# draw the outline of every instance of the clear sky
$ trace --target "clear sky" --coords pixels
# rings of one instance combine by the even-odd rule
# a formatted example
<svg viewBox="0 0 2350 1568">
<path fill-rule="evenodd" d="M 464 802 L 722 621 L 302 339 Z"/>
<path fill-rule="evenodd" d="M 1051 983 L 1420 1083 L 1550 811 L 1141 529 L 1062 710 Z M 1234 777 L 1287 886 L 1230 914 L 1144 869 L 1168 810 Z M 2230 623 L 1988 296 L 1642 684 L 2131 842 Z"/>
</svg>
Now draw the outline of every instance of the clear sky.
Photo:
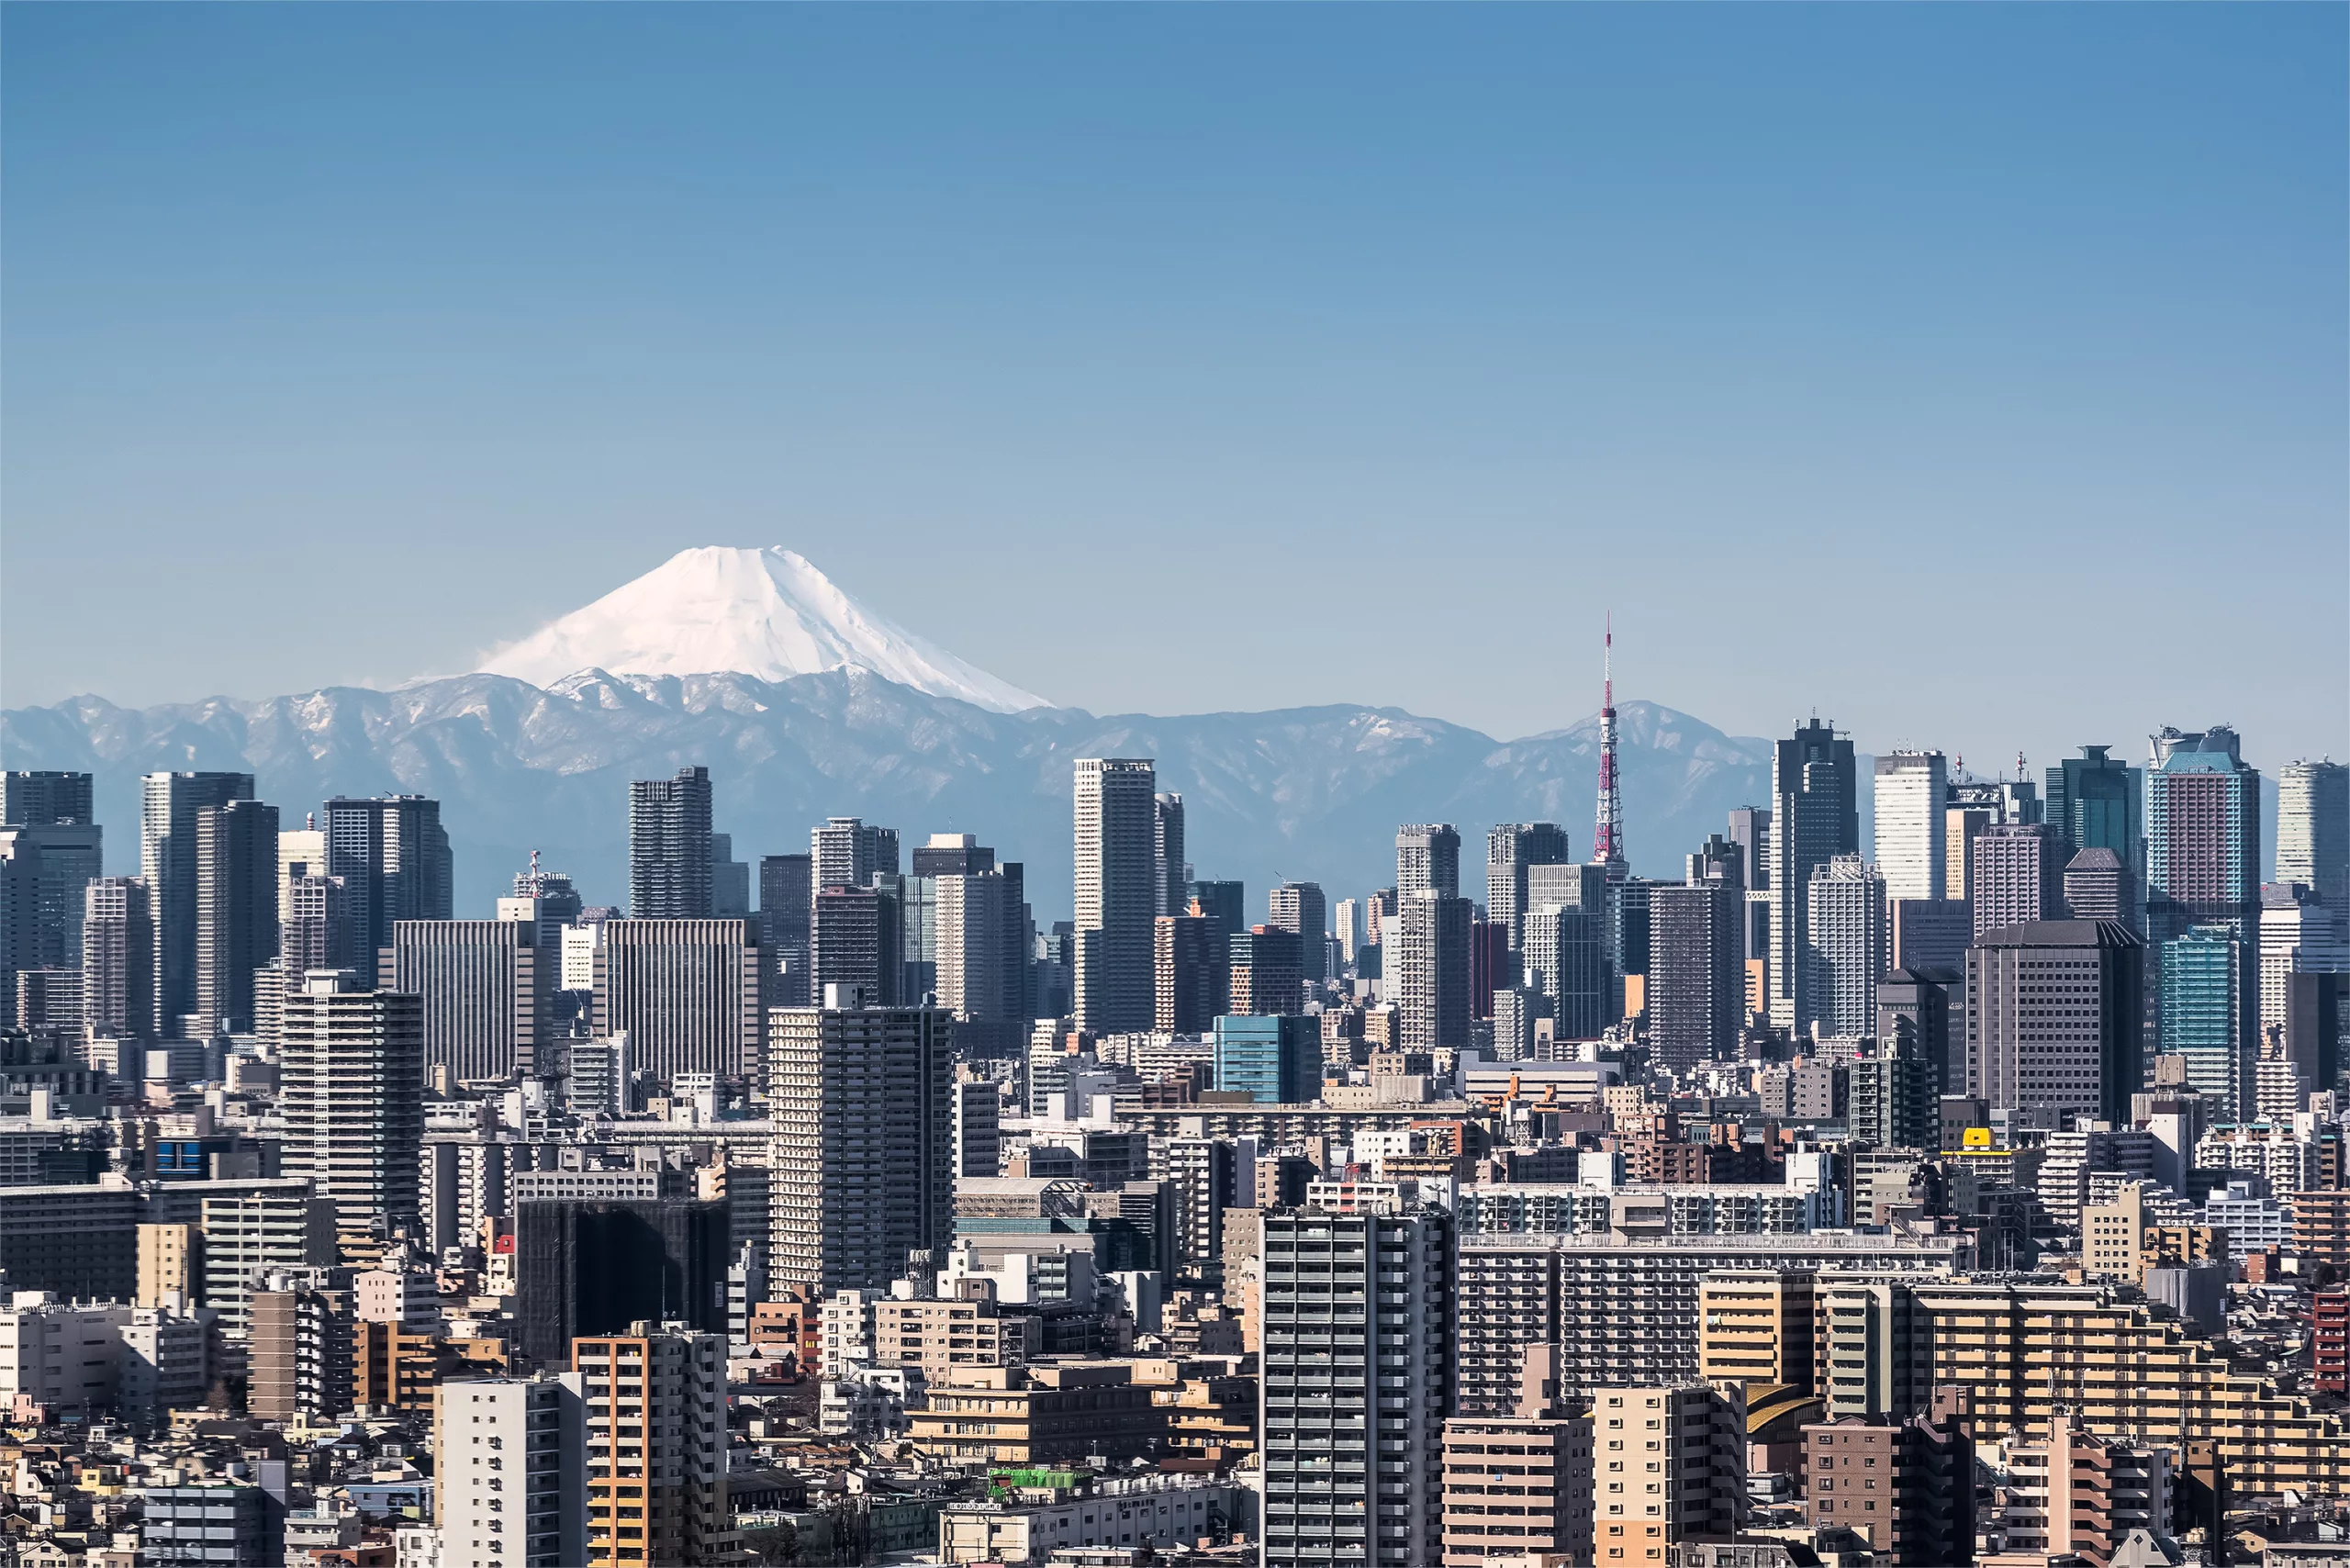
<svg viewBox="0 0 2350 1568">
<path fill-rule="evenodd" d="M 1615 608 L 1622 690 L 1752 734 L 1817 708 L 1870 748 L 1937 744 L 1980 764 L 2229 719 L 2258 763 L 2350 746 L 2350 252 L 2344 6 L 1168 7 L 17 6 L 0 17 L 0 700 L 16 706 L 91 690 L 131 704 L 444 673 L 696 543 L 794 546 L 870 604 L 1013 683 L 1102 712 L 1375 700 L 1513 735 L 1566 723 L 1595 707 L 1600 615 Z"/>
</svg>

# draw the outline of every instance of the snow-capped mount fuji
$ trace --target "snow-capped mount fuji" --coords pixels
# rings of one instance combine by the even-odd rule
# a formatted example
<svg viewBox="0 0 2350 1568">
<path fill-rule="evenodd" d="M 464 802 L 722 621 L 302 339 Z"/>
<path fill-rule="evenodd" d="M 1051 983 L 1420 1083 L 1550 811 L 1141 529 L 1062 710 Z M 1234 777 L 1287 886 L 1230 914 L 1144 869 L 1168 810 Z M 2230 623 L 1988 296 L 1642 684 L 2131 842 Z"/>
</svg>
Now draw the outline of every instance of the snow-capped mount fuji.
<svg viewBox="0 0 2350 1568">
<path fill-rule="evenodd" d="M 647 676 L 737 674 L 769 682 L 845 667 L 866 668 L 900 686 L 1005 713 L 1052 706 L 1046 699 L 1014 687 L 866 609 L 805 558 L 789 549 L 707 546 L 682 550 L 660 566 L 490 655 L 475 673 L 507 676 L 546 689 L 586 671 Z"/>
</svg>

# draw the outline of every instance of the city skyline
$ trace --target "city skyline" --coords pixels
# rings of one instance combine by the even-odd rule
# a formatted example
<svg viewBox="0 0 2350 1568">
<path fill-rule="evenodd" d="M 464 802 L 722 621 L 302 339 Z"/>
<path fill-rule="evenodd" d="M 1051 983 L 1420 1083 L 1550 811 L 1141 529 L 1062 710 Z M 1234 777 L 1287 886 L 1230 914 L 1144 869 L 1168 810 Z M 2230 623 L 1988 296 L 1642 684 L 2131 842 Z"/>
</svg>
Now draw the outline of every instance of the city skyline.
<svg viewBox="0 0 2350 1568">
<path fill-rule="evenodd" d="M 1836 12 L 1711 18 L 1564 9 L 1453 18 L 1383 15 L 1335 39 L 1311 13 L 951 17 L 911 43 L 901 18 L 782 12 L 551 21 L 504 13 L 339 13 L 275 25 L 210 12 L 131 24 L 106 12 L 25 11 L 9 25 L 9 557 L 5 701 L 245 698 L 459 667 L 687 545 L 726 540 L 800 549 L 867 601 L 1021 687 L 1093 711 L 1195 711 L 1368 700 L 1511 737 L 1555 727 L 1593 706 L 1601 619 L 1615 610 L 1623 687 L 1741 734 L 1770 734 L 1798 690 L 1864 745 L 2053 756 L 2131 701 L 2231 721 L 2286 756 L 2344 752 L 2343 161 L 2338 12 Z M 1482 609 L 1494 561 L 1571 590 L 1570 616 L 1483 616 L 1458 650 L 1352 633 L 1415 614 Z M 406 613 L 352 618 L 302 589 L 319 529 L 402 537 L 371 577 Z M 1709 559 L 1807 631 L 1759 646 L 1671 608 Z M 2144 621 L 2187 585 L 2216 582 L 2263 610 L 2258 638 L 2164 637 Z M 158 659 L 140 617 L 250 592 L 274 604 L 266 633 L 229 615 Z M 1117 634 L 1137 582 L 1207 634 L 1180 661 Z M 1287 616 L 1228 592 L 1218 563 L 1237 549 L 1304 590 Z M 95 545 L 118 634 L 73 636 L 81 555 Z M 2109 677 L 2011 689 L 1986 644 Z M 1936 635 L 1892 636 L 1890 610 L 1924 594 Z M 394 136 L 425 90 L 436 130 Z M 1860 614 L 1805 613 L 1825 591 Z"/>
</svg>

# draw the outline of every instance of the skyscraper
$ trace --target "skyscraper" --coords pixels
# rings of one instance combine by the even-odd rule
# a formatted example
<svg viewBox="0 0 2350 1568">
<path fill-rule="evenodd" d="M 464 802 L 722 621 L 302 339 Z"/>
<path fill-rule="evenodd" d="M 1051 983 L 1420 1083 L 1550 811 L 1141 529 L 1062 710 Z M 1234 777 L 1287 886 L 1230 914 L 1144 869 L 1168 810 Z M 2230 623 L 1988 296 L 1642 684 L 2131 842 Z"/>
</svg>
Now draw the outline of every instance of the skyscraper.
<svg viewBox="0 0 2350 1568">
<path fill-rule="evenodd" d="M 711 915 L 716 918 L 749 918 L 752 913 L 749 864 L 733 858 L 731 834 L 713 832 L 710 836 L 711 889 Z"/>
<path fill-rule="evenodd" d="M 1874 1032 L 1877 1007 L 1876 986 L 1887 965 L 1885 883 L 1874 868 L 1856 854 L 1844 854 L 1812 868 L 1806 910 L 1807 958 L 1812 968 L 1810 996 L 1818 1034 L 1823 1036 L 1863 1036 Z"/>
<path fill-rule="evenodd" d="M 594 958 L 593 1033 L 604 1040 L 626 1031 L 633 1061 L 669 1083 L 682 1071 L 740 1077 L 759 1071 L 763 1034 L 760 954 L 749 922 L 739 920 L 669 921 L 632 919 L 605 921 Z"/>
<path fill-rule="evenodd" d="M 936 993 L 939 1004 L 955 1014 L 957 1037 L 966 1055 L 996 1056 L 1016 1053 L 1026 1033 L 1024 975 L 1026 915 L 1019 863 L 934 877 Z M 975 846 L 970 865 L 993 861 L 992 850 Z M 923 851 L 916 850 L 919 869 Z"/>
<path fill-rule="evenodd" d="M 204 1034 L 247 1032 L 254 1026 L 254 972 L 278 952 L 277 838 L 278 809 L 249 799 L 199 808 L 196 815 L 197 930 L 195 947 L 196 999 L 194 1013 Z"/>
<path fill-rule="evenodd" d="M 2350 948 L 2346 948 L 2341 915 L 2327 907 L 2306 883 L 2266 883 L 2262 890 L 2263 905 L 2259 924 L 2259 1039 L 2265 1044 L 2272 1030 L 2287 1026 L 2293 1004 L 2292 977 L 2297 974 L 2338 974 L 2350 969 Z"/>
<path fill-rule="evenodd" d="M 399 920 L 445 920 L 453 917 L 453 858 L 436 800 L 416 795 L 392 795 L 370 799 L 338 798 L 326 801 L 328 874 L 344 879 L 351 924 L 352 964 L 364 986 L 379 984 L 379 954 L 391 945 L 393 925 Z"/>
<path fill-rule="evenodd" d="M 2254 1116 L 2257 1040 L 2244 1027 L 2246 994 L 2255 990 L 2255 950 L 2246 946 L 2231 923 L 2218 922 L 2189 927 L 2162 943 L 2159 959 L 2161 1053 L 2185 1058 L 2188 1080 L 2224 1116 Z"/>
<path fill-rule="evenodd" d="M 1396 831 L 1397 871 L 1396 893 L 1401 900 L 1416 892 L 1432 891 L 1449 899 L 1459 896 L 1460 837 L 1450 823 L 1404 825 Z"/>
<path fill-rule="evenodd" d="M 2350 924 L 2350 767 L 2326 759 L 2318 761 L 2297 760 L 2286 765 L 2279 772 L 2277 841 L 2277 878 L 2279 882 L 2303 882 L 2338 919 Z"/>
<path fill-rule="evenodd" d="M 901 896 L 896 890 L 875 886 L 826 886 L 816 892 L 810 931 L 810 991 L 812 998 L 821 999 L 827 985 L 856 986 L 871 1005 L 894 1005 L 900 1002 L 904 955 Z"/>
<path fill-rule="evenodd" d="M 2113 922 L 2053 921 L 2009 926 L 1985 934 L 1967 953 L 1964 1092 L 2000 1108 L 2037 1107 L 2127 1125 L 2131 1095 L 2142 1085 L 2143 944 L 2125 927 Z"/>
<path fill-rule="evenodd" d="M 16 949 L 22 969 L 67 969 L 78 966 L 87 885 L 103 874 L 103 834 L 92 813 L 92 782 L 90 774 L 65 772 L 15 772 L 0 775 L 0 826 L 15 828 L 13 855 L 23 854 L 29 880 L 24 891 L 24 924 L 17 937 Z"/>
<path fill-rule="evenodd" d="M 1466 900 L 1427 888 L 1400 894 L 1395 936 L 1385 951 L 1387 994 L 1397 1003 L 1400 1043 L 1404 1049 L 1423 1051 L 1468 1046 L 1471 1018 L 1469 942 L 1473 905 Z"/>
<path fill-rule="evenodd" d="M 2232 729 L 2221 726 L 2189 734 L 2168 727 L 2151 738 L 2152 762 L 2144 777 L 2149 957 L 2155 970 L 2169 954 L 2169 943 L 2196 927 L 2225 924 L 2246 957 L 2257 951 L 2261 850 L 2259 773 L 2242 762 L 2239 738 Z M 2258 1005 L 2255 969 L 2238 989 L 2239 1019 L 2234 1055 L 2246 1062 L 2256 1059 Z M 2151 975 L 2160 1005 L 2166 1005 L 2172 990 Z"/>
<path fill-rule="evenodd" d="M 1214 924 L 1203 915 L 1160 916 L 1155 923 L 1154 970 L 1156 999 L 1155 1026 L 1158 1031 L 1187 1035 L 1203 1034 L 1225 1007 L 1224 998 L 1229 973 L 1220 986 L 1218 973 L 1228 969 L 1228 948 L 1213 946 Z"/>
<path fill-rule="evenodd" d="M 2118 921 L 2136 930 L 2140 907 L 2136 883 L 2128 861 L 2116 850 L 2100 846 L 2076 850 L 2063 870 L 2062 901 L 2069 918 Z"/>
<path fill-rule="evenodd" d="M 884 1291 L 907 1271 L 911 1254 L 927 1251 L 933 1267 L 942 1264 L 953 1238 L 956 1094 L 951 1017 L 939 1008 L 825 1007 L 773 1010 L 770 1029 L 770 1279 L 773 1285 L 830 1295 L 844 1290 Z"/>
<path fill-rule="evenodd" d="M 1510 951 L 1518 952 L 1523 946 L 1523 917 L 1527 909 L 1528 870 L 1530 866 L 1562 864 L 1572 859 L 1567 832 L 1553 823 L 1504 823 L 1490 830 L 1488 836 L 1487 887 L 1488 920 L 1508 927 Z"/>
<path fill-rule="evenodd" d="M 1740 924 L 1744 907 L 1738 860 L 1730 846 L 1717 836 L 1708 846 L 1719 852 L 1690 855 L 1684 884 L 1659 884 L 1650 890 L 1651 953 L 1646 982 L 1646 1010 L 1655 1061 L 1683 1070 L 1706 1061 L 1734 1058 L 1743 1015 Z"/>
<path fill-rule="evenodd" d="M 2112 851 L 2131 874 L 2133 888 L 2143 888 L 2144 857 L 2143 790 L 2140 771 L 2109 756 L 2107 745 L 2083 745 L 2080 758 L 2067 758 L 2045 770 L 2044 820 L 2072 853 L 2096 848 Z"/>
<path fill-rule="evenodd" d="M 346 971 L 316 971 L 285 997 L 280 1018 L 281 1106 L 285 1124 L 281 1157 L 285 1175 L 309 1177 L 315 1192 L 336 1205 L 338 1230 L 346 1237 L 365 1238 L 380 1224 L 417 1221 L 425 1075 L 421 999 L 410 993 L 364 989 Z"/>
<path fill-rule="evenodd" d="M 1186 851 L 1184 800 L 1181 792 L 1158 792 L 1154 799 L 1154 916 L 1182 914 L 1189 906 L 1189 877 Z"/>
<path fill-rule="evenodd" d="M 500 1084 L 540 1068 L 538 1051 L 560 960 L 558 952 L 540 949 L 534 922 L 450 921 L 395 923 L 391 988 L 422 998 L 426 1069 L 446 1065 L 456 1082 L 466 1084 Z"/>
<path fill-rule="evenodd" d="M 1815 971 L 1809 960 L 1808 903 L 1813 870 L 1838 856 L 1859 853 L 1855 759 L 1852 742 L 1815 718 L 1775 745 L 1773 769 L 1774 807 L 1770 827 L 1771 958 L 1768 980 L 1770 1022 L 1776 1027 L 1801 1032 L 1818 1016 L 1810 990 Z"/>
<path fill-rule="evenodd" d="M 1260 924 L 1229 939 L 1229 1010 L 1236 1014 L 1271 1015 L 1302 1014 L 1305 1007 L 1298 939 L 1292 932 Z"/>
<path fill-rule="evenodd" d="M 1332 1214 L 1315 1209 L 1269 1211 L 1260 1221 L 1261 1415 L 1265 1505 L 1262 1562 L 1266 1568 L 1428 1568 L 1442 1562 L 1442 1428 L 1451 1406 L 1455 1235 L 1450 1214 L 1427 1206 L 1397 1213 Z"/>
<path fill-rule="evenodd" d="M 1608 1024 L 1610 988 L 1606 957 L 1606 911 L 1539 900 L 1526 914 L 1523 985 L 1550 998 L 1556 1039 L 1589 1040 L 1597 1038 Z"/>
<path fill-rule="evenodd" d="M 806 1005 L 810 996 L 809 958 L 813 894 L 811 855 L 793 854 L 761 857 L 759 863 L 758 916 L 762 945 L 770 976 L 778 987 L 770 997 L 775 1005 Z"/>
<path fill-rule="evenodd" d="M 1940 751 L 1896 751 L 1874 759 L 1874 853 L 1890 899 L 1939 899 L 1945 896 L 1945 836 L 1942 821 L 1947 780 L 1946 758 Z"/>
<path fill-rule="evenodd" d="M 1304 982 L 1317 988 L 1328 980 L 1326 902 L 1320 885 L 1311 882 L 1284 882 L 1269 894 L 1269 925 L 1296 935 L 1299 945 L 1299 968 Z"/>
<path fill-rule="evenodd" d="M 347 886 L 341 878 L 320 874 L 297 876 L 284 887 L 279 937 L 281 985 L 297 984 L 309 970 L 354 969 Z"/>
<path fill-rule="evenodd" d="M 82 956 L 84 1025 L 91 1037 L 154 1038 L 158 1031 L 154 967 L 157 950 L 149 888 L 142 878 L 100 878 L 86 889 Z"/>
<path fill-rule="evenodd" d="M 1074 828 L 1075 1002 L 1078 1025 L 1099 1034 L 1147 1030 L 1155 1015 L 1152 923 L 1158 900 L 1154 762 L 1147 758 L 1086 758 L 1075 762 Z"/>
<path fill-rule="evenodd" d="M 29 826 L 95 823 L 93 778 L 89 773 L 61 771 L 0 771 L 0 824 Z"/>
<path fill-rule="evenodd" d="M 153 964 L 157 994 L 158 1028 L 177 1035 L 183 1017 L 196 1008 L 196 953 L 197 935 L 197 876 L 196 812 L 203 807 L 254 799 L 252 775 L 220 772 L 154 772 L 142 778 L 141 877 L 148 888 L 157 949 Z"/>
<path fill-rule="evenodd" d="M 641 920 L 706 920 L 713 917 L 711 823 L 713 799 L 708 768 L 697 766 L 680 768 L 671 779 L 630 781 L 630 917 Z"/>
<path fill-rule="evenodd" d="M 869 885 L 874 875 L 894 875 L 900 872 L 900 847 L 897 829 L 864 824 L 860 818 L 834 816 L 811 832 L 812 886 L 817 889 L 837 886 L 860 887 Z"/>
<path fill-rule="evenodd" d="M 2065 918 L 2064 891 L 2065 846 L 2049 825 L 2009 823 L 1986 827 L 1974 839 L 1968 881 L 1974 929 L 1976 935 L 2009 925 Z"/>
</svg>

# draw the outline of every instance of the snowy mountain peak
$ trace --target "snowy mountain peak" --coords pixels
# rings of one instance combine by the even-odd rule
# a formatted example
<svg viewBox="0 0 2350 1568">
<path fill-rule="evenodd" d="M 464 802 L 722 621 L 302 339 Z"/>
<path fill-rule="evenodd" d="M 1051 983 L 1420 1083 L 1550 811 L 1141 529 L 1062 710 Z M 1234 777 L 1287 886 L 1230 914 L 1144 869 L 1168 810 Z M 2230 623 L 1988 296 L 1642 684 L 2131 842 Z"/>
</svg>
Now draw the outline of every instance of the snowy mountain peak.
<svg viewBox="0 0 2350 1568">
<path fill-rule="evenodd" d="M 708 546 L 683 550 L 652 571 L 490 655 L 477 672 L 507 676 L 546 689 L 588 670 L 650 676 L 738 673 L 770 681 L 845 666 L 862 666 L 902 686 L 1000 711 L 1050 706 L 1045 699 L 1013 687 L 865 609 L 802 556 L 789 550 Z"/>
</svg>

